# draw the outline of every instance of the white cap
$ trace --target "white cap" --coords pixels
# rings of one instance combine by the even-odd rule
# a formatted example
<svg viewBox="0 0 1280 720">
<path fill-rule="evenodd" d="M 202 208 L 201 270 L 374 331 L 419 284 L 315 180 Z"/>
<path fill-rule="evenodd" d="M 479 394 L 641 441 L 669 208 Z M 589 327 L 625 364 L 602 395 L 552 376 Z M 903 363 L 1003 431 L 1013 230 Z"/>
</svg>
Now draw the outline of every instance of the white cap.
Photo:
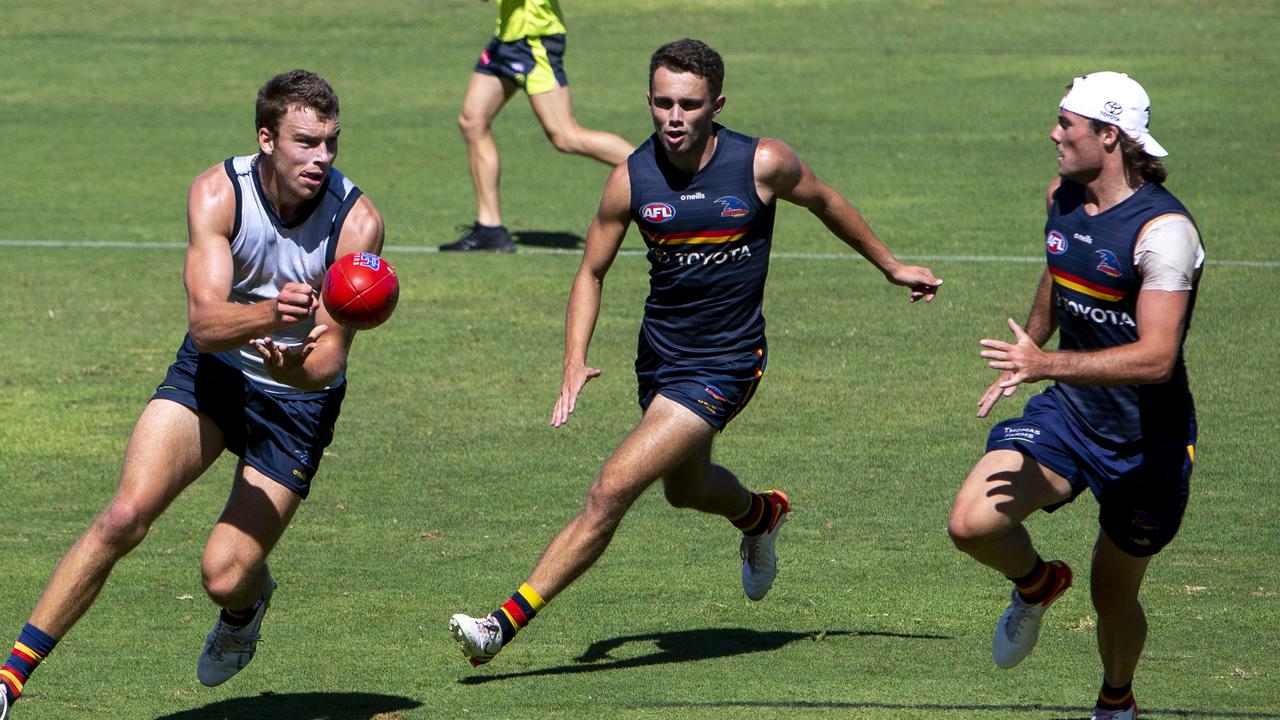
<svg viewBox="0 0 1280 720">
<path fill-rule="evenodd" d="M 1167 156 L 1168 152 L 1149 134 L 1150 101 L 1146 92 L 1140 84 L 1130 78 L 1127 74 L 1107 71 L 1094 73 L 1075 78 L 1071 88 L 1060 104 L 1060 108 L 1088 118 L 1115 125 L 1140 145 L 1147 154 L 1157 157 Z"/>
</svg>

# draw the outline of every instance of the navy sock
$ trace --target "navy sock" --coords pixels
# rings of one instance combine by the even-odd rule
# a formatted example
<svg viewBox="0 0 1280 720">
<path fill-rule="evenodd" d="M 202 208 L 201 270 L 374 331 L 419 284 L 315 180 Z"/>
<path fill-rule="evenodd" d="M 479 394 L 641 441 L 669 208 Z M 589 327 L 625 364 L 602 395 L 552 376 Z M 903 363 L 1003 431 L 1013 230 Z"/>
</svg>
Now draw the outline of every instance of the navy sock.
<svg viewBox="0 0 1280 720">
<path fill-rule="evenodd" d="M 0 670 L 0 684 L 11 700 L 16 700 L 21 694 L 29 676 L 57 644 L 58 640 L 45 633 L 33 625 L 27 624 L 21 632 L 10 655 Z"/>
<path fill-rule="evenodd" d="M 1104 678 L 1098 697 L 1097 706 L 1104 709 L 1119 710 L 1127 708 L 1135 704 L 1135 699 L 1132 690 L 1132 681 L 1121 687 L 1114 687 L 1108 684 Z"/>
</svg>

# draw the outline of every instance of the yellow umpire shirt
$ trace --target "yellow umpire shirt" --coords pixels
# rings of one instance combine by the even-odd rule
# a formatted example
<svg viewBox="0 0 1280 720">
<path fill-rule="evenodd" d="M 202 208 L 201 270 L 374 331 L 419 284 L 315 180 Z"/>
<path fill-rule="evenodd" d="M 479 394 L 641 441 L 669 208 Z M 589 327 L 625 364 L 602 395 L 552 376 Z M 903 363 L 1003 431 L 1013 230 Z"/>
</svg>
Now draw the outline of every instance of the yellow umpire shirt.
<svg viewBox="0 0 1280 720">
<path fill-rule="evenodd" d="M 498 17 L 495 35 L 504 43 L 527 37 L 538 37 L 565 33 L 566 31 L 558 0 L 501 0 L 498 10 Z"/>
</svg>

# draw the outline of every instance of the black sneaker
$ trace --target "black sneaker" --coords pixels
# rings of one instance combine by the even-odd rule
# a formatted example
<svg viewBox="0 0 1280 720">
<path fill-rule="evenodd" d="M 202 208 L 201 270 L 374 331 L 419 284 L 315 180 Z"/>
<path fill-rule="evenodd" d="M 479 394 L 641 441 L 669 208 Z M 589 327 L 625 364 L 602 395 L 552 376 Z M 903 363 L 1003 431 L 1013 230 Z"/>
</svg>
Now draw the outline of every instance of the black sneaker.
<svg viewBox="0 0 1280 720">
<path fill-rule="evenodd" d="M 516 246 L 509 233 L 503 225 L 496 228 L 483 228 L 477 224 L 460 226 L 464 232 L 458 240 L 440 246 L 439 250 L 443 252 L 462 251 L 482 251 L 506 253 L 516 253 Z"/>
</svg>

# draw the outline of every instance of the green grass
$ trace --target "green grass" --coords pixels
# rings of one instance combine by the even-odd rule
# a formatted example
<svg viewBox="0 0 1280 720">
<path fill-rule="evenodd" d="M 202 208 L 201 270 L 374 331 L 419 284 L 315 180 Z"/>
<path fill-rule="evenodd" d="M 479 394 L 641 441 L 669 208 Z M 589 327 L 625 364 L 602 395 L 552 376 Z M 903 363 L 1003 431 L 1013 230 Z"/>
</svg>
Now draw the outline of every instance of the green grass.
<svg viewBox="0 0 1280 720">
<path fill-rule="evenodd" d="M 606 374 L 589 385 L 568 428 L 546 427 L 559 384 L 563 307 L 577 256 L 526 251 L 511 257 L 454 257 L 416 252 L 449 240 L 474 211 L 456 115 L 471 65 L 492 26 L 493 5 L 470 0 L 182 5 L 140 0 L 82 5 L 9 0 L 0 21 L 0 118 L 8 180 L 0 210 L 0 241 L 156 242 L 156 248 L 0 246 L 0 643 L 18 631 L 56 561 L 110 497 L 128 434 L 186 329 L 181 271 L 186 186 L 197 172 L 252 147 L 251 97 L 270 74 L 299 65 L 325 74 L 343 98 L 340 162 L 382 210 L 404 290 L 395 318 L 356 340 L 344 413 L 315 489 L 272 558 L 280 584 L 259 656 L 243 675 L 215 690 L 195 683 L 194 660 L 214 613 L 199 584 L 199 556 L 234 467 L 225 457 L 158 522 L 144 544 L 120 564 L 99 601 L 33 678 L 14 718 L 316 719 L 622 717 L 627 718 L 1085 718 L 1100 675 L 1086 582 L 1097 505 L 1089 498 L 1029 524 L 1044 554 L 1069 560 L 1082 581 L 1047 618 L 1041 648 L 1015 671 L 998 671 L 989 660 L 990 631 L 1007 586 L 951 547 L 944 524 L 954 490 L 980 453 L 990 421 L 972 417 L 990 375 L 977 356 L 979 337 L 1005 334 L 1004 316 L 1024 317 L 1040 268 L 1032 262 L 966 262 L 960 256 L 1037 257 L 1053 151 L 1047 136 L 1064 82 L 1091 69 L 1127 70 L 1153 95 L 1155 136 L 1172 151 L 1170 187 L 1197 214 L 1211 257 L 1186 350 L 1202 426 L 1193 496 L 1181 535 L 1152 565 L 1143 596 L 1153 629 L 1136 682 L 1148 718 L 1280 718 L 1280 587 L 1274 384 L 1280 321 L 1273 228 L 1280 224 L 1274 81 L 1280 9 L 1270 2 L 1032 3 L 863 0 L 568 2 L 569 68 L 579 121 L 640 141 L 651 130 L 643 104 L 648 52 L 675 36 L 703 37 L 726 55 L 729 127 L 786 140 L 829 182 L 848 193 L 897 253 L 927 260 L 947 284 L 933 306 L 911 306 L 864 263 L 815 256 L 842 251 L 816 221 L 792 206 L 780 209 L 776 239 L 774 259 L 766 305 L 771 345 L 769 376 L 750 408 L 717 442 L 717 456 L 754 487 L 784 486 L 797 504 L 782 541 L 782 577 L 763 604 L 741 598 L 734 533 L 722 520 L 669 509 L 656 491 L 638 501 L 607 554 L 489 667 L 470 670 L 444 631 L 451 612 L 486 612 L 515 589 L 555 530 L 577 511 L 589 479 L 637 418 L 631 362 L 647 278 L 644 258 L 625 254 L 611 272 L 591 358 Z M 515 233 L 584 234 L 606 169 L 553 151 L 520 96 L 498 118 L 505 219 Z M 995 413 L 1017 414 L 1025 393 Z"/>
</svg>

